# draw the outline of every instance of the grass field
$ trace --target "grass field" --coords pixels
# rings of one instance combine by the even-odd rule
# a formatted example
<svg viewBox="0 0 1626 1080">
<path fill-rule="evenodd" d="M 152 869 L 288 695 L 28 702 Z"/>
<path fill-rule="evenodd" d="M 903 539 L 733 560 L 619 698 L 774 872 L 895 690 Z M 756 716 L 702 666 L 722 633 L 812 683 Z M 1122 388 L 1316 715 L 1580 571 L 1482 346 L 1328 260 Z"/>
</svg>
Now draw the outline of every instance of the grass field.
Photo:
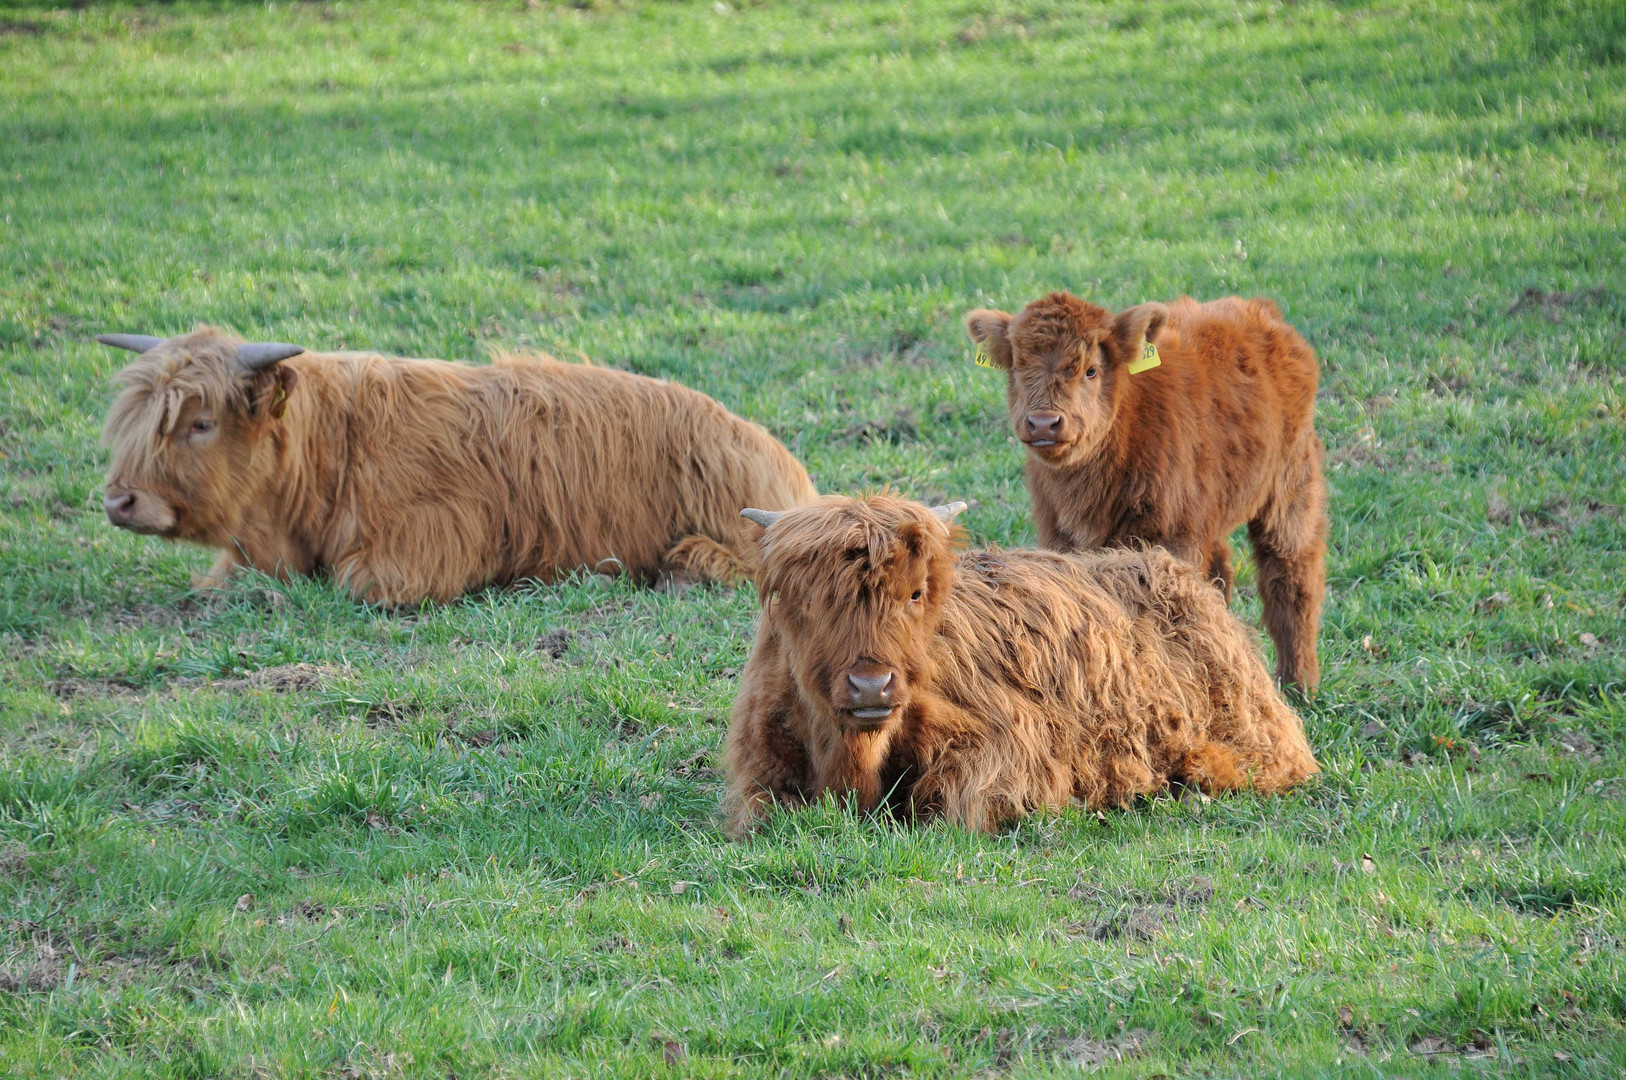
<svg viewBox="0 0 1626 1080">
<path fill-rule="evenodd" d="M 1317 2 L 673 4 L 588 9 L 503 3 L 91 5 L 79 11 L 0 3 L 0 1075 L 147 1077 L 785 1076 L 1340 1075 L 1622 1075 L 1626 1045 L 1626 18 L 1611 0 Z M 1302 706 L 1325 776 L 1285 799 L 1151 800 L 1126 813 L 1049 815 L 995 837 L 879 824 L 827 805 L 733 845 L 716 828 L 718 745 L 756 608 L 750 590 L 659 595 L 598 578 L 392 613 L 360 607 L 321 583 L 245 578 L 218 596 L 188 590 L 209 554 L 114 532 L 100 513 L 97 432 L 122 355 L 89 342 L 106 329 L 170 335 L 209 321 L 253 337 L 480 361 L 495 347 L 534 346 L 687 382 L 770 427 L 807 462 L 822 490 L 965 498 L 974 539 L 1017 545 L 1033 536 L 998 377 L 972 366 L 959 319 L 973 305 L 1014 307 L 1056 286 L 1117 306 L 1178 295 L 1270 294 L 1319 349 L 1333 523 L 1321 693 Z M 1246 558 L 1237 609 L 1258 623 Z"/>
</svg>

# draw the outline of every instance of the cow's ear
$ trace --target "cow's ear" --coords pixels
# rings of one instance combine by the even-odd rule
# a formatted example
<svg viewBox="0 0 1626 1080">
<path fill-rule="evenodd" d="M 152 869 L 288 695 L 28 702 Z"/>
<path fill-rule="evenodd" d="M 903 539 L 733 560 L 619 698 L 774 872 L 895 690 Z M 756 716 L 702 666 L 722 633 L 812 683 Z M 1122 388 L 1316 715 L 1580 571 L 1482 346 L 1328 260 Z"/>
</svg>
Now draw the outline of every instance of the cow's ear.
<svg viewBox="0 0 1626 1080">
<path fill-rule="evenodd" d="M 289 365 L 279 363 L 275 369 L 277 385 L 270 408 L 272 417 L 276 419 L 281 419 L 287 407 L 289 399 L 298 381 L 297 371 Z"/>
<path fill-rule="evenodd" d="M 1152 341 L 1169 317 L 1169 309 L 1162 303 L 1150 302 L 1126 309 L 1114 317 L 1111 334 L 1120 355 L 1130 358 L 1139 357 L 1142 341 Z"/>
<path fill-rule="evenodd" d="M 254 375 L 251 393 L 252 406 L 254 414 L 266 416 L 272 419 L 280 419 L 285 413 L 290 396 L 297 382 L 297 372 L 287 365 L 280 363 Z"/>
<path fill-rule="evenodd" d="M 980 346 L 980 350 L 994 367 L 1008 370 L 1012 365 L 1012 355 L 1007 333 L 1012 317 L 1009 313 L 988 309 L 977 309 L 968 313 L 966 320 L 967 331 L 971 339 Z"/>
</svg>

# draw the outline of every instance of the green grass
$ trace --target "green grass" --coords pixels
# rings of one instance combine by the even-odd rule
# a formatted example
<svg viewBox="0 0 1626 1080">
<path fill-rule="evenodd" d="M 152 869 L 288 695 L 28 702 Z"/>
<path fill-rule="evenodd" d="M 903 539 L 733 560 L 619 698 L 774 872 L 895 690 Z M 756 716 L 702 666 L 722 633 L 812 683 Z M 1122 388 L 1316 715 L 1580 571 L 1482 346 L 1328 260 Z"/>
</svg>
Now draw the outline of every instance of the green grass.
<svg viewBox="0 0 1626 1080">
<path fill-rule="evenodd" d="M 1606 0 L 1304 2 L 675 4 L 588 9 L 503 3 L 0 6 L 0 1075 L 117 1076 L 1063 1076 L 1100 1061 L 1111 1075 L 1618 1075 L 1626 1063 L 1626 712 L 1626 24 Z M 826 805 L 732 845 L 716 829 L 717 748 L 755 610 L 748 590 L 662 596 L 595 579 L 392 614 L 359 607 L 320 583 L 244 578 L 222 596 L 188 592 L 208 554 L 113 532 L 100 515 L 98 429 L 122 355 L 88 341 L 106 329 L 168 335 L 207 320 L 259 338 L 480 361 L 494 347 L 535 346 L 680 380 L 769 425 L 807 462 L 822 489 L 967 498 L 976 540 L 1029 543 L 1032 529 L 997 378 L 971 365 L 960 315 L 1064 286 L 1113 306 L 1188 294 L 1270 294 L 1320 350 L 1333 531 L 1321 694 L 1303 708 L 1326 774 L 1296 794 L 1041 817 L 998 837 L 893 827 Z M 1243 559 L 1237 610 L 1257 621 L 1251 568 Z"/>
</svg>

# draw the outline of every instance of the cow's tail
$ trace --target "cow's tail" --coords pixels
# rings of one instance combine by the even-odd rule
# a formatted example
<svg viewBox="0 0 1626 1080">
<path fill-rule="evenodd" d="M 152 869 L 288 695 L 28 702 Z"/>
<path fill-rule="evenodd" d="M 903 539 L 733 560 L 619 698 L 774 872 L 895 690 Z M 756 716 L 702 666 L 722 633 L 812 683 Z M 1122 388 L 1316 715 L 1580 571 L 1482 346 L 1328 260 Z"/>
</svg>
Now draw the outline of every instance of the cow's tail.
<svg viewBox="0 0 1626 1080">
<path fill-rule="evenodd" d="M 757 565 L 739 552 L 708 536 L 693 535 L 684 539 L 668 550 L 662 560 L 660 575 L 663 580 L 677 585 L 711 583 L 738 585 L 753 580 L 758 569 Z"/>
</svg>

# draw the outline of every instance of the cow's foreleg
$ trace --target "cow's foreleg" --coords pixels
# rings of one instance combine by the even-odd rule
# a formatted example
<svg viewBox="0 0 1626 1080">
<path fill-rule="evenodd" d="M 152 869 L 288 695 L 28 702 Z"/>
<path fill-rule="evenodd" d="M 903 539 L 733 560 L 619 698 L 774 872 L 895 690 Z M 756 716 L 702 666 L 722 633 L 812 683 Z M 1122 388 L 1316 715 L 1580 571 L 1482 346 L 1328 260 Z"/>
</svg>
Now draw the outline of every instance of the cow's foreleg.
<svg viewBox="0 0 1626 1080">
<path fill-rule="evenodd" d="M 753 830 L 774 804 L 800 806 L 811 781 L 807 748 L 786 728 L 787 714 L 763 701 L 764 708 L 737 709 L 725 741 L 724 758 L 728 782 L 723 807 L 725 831 L 737 839 Z"/>
<path fill-rule="evenodd" d="M 221 551 L 209 570 L 204 575 L 194 572 L 190 575 L 193 588 L 201 590 L 222 588 L 226 585 L 232 573 L 244 563 L 235 549 L 229 548 Z"/>
<path fill-rule="evenodd" d="M 710 583 L 734 584 L 749 580 L 755 568 L 737 552 L 709 536 L 695 535 L 686 538 L 667 551 L 663 557 L 660 569 L 660 582 L 665 588 L 680 589 L 688 585 Z"/>
</svg>

